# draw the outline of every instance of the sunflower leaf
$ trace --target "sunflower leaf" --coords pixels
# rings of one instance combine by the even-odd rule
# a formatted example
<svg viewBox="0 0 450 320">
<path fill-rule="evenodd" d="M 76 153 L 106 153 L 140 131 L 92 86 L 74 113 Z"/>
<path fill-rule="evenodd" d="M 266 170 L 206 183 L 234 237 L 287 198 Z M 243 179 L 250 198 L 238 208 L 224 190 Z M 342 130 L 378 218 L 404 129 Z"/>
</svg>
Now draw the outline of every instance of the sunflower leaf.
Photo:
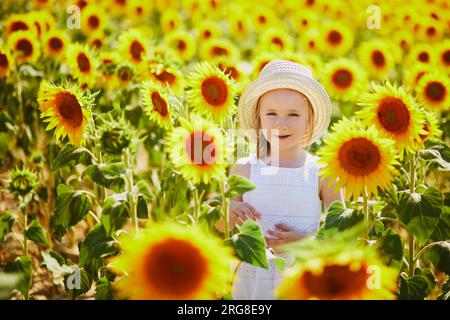
<svg viewBox="0 0 450 320">
<path fill-rule="evenodd" d="M 106 277 L 102 277 L 97 280 L 96 287 L 96 294 L 95 299 L 98 300 L 112 300 L 113 298 L 113 289 L 111 283 Z"/>
<path fill-rule="evenodd" d="M 436 243 L 429 251 L 427 255 L 428 259 L 430 259 L 436 268 L 450 276 L 450 242 L 442 242 L 440 243 Z"/>
<path fill-rule="evenodd" d="M 80 258 L 79 263 L 81 267 L 87 266 L 91 262 L 94 260 L 99 260 L 105 257 L 116 254 L 118 252 L 116 247 L 114 245 L 114 239 L 108 236 L 105 230 L 101 224 L 97 224 L 86 236 L 84 240 L 79 244 L 80 254 Z"/>
<path fill-rule="evenodd" d="M 418 151 L 418 154 L 421 159 L 437 164 L 438 167 L 444 170 L 450 170 L 450 148 L 447 144 L 440 140 L 436 139 L 427 139 L 424 144 L 426 149 Z"/>
<path fill-rule="evenodd" d="M 382 256 L 386 260 L 386 264 L 389 265 L 395 260 L 401 260 L 403 256 L 403 245 L 401 239 L 398 234 L 388 234 L 378 240 L 378 249 Z"/>
<path fill-rule="evenodd" d="M 77 147 L 73 145 L 68 144 L 61 149 L 56 157 L 53 161 L 51 165 L 51 171 L 55 171 L 65 166 L 73 166 L 80 163 L 88 165 L 93 161 L 91 160 L 95 158 L 92 153 L 87 149 L 83 147 Z"/>
<path fill-rule="evenodd" d="M 341 231 L 349 228 L 357 224 L 362 221 L 363 221 L 364 217 L 363 213 L 360 210 L 348 208 L 345 208 L 343 204 L 339 201 L 334 201 L 330 206 L 327 211 L 326 220 L 324 225 L 324 229 L 336 229 L 337 231 Z"/>
<path fill-rule="evenodd" d="M 112 163 L 110 164 L 93 164 L 87 167 L 87 168 L 83 174 L 83 177 L 88 176 L 92 181 L 113 191 L 118 193 L 124 191 L 125 187 L 125 182 L 121 175 L 125 169 L 122 163 Z"/>
<path fill-rule="evenodd" d="M 450 239 L 450 207 L 448 206 L 444 206 L 443 209 L 440 219 L 430 238 L 434 241 L 443 241 L 449 239 Z"/>
<path fill-rule="evenodd" d="M 268 269 L 269 265 L 267 259 L 265 247 L 265 240 L 261 228 L 255 221 L 247 220 L 241 226 L 237 226 L 238 232 L 231 237 L 225 240 L 225 243 L 233 246 L 239 259 L 255 266 Z"/>
<path fill-rule="evenodd" d="M 14 218 L 10 212 L 6 211 L 0 218 L 0 245 L 3 244 L 4 240 L 8 234 L 12 231 L 12 227 L 14 223 L 15 219 Z"/>
<path fill-rule="evenodd" d="M 425 276 L 420 275 L 416 275 L 411 277 L 405 277 L 402 275 L 401 277 L 399 298 L 403 300 L 422 300 L 430 293 L 429 288 L 429 284 Z"/>
<path fill-rule="evenodd" d="M 231 175 L 228 179 L 228 189 L 224 195 L 228 198 L 233 198 L 244 193 L 249 191 L 255 188 L 256 186 L 250 181 L 244 177 L 239 175 Z"/>
<path fill-rule="evenodd" d="M 59 184 L 57 188 L 57 197 L 55 210 L 51 220 L 51 224 L 54 236 L 58 241 L 64 235 L 69 227 L 74 225 L 83 219 L 86 214 L 88 213 L 92 206 L 91 201 L 87 195 L 81 191 L 73 190 L 63 184 Z"/>
<path fill-rule="evenodd" d="M 74 272 L 70 274 L 66 274 L 64 277 L 64 282 L 68 296 L 68 299 L 74 300 L 78 296 L 87 292 L 91 288 L 92 284 L 92 279 L 88 273 L 84 270 L 77 268 Z"/>
<path fill-rule="evenodd" d="M 44 246 L 49 247 L 50 243 L 47 237 L 43 228 L 39 223 L 37 220 L 33 220 L 28 227 L 25 233 L 26 237 L 34 242 L 38 245 L 40 246 Z"/>
<path fill-rule="evenodd" d="M 124 225 L 126 221 L 129 216 L 129 210 L 127 205 L 125 202 L 116 200 L 115 198 L 110 197 L 105 200 L 103 205 L 101 221 L 103 227 L 105 231 L 108 236 L 112 235 L 113 232 L 120 229 Z"/>
<path fill-rule="evenodd" d="M 429 239 L 439 222 L 442 213 L 443 201 L 441 193 L 434 187 L 429 187 L 420 193 L 412 193 L 406 192 L 405 196 L 401 198 L 398 210 L 400 219 L 407 227 L 409 231 L 413 233 L 421 244 L 423 244 Z"/>
</svg>

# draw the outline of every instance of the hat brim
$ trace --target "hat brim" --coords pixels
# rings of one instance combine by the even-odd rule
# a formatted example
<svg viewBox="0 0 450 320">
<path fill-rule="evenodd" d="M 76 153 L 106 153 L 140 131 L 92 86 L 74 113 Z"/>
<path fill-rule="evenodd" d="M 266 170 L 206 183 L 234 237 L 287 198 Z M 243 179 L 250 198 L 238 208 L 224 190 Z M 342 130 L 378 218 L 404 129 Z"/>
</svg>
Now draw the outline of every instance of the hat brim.
<svg viewBox="0 0 450 320">
<path fill-rule="evenodd" d="M 277 89 L 292 89 L 301 93 L 307 97 L 311 104 L 314 111 L 314 126 L 311 138 L 310 144 L 314 143 L 326 132 L 329 125 L 332 109 L 332 104 L 329 96 L 321 84 L 314 79 L 308 76 L 295 73 L 283 72 L 283 73 L 272 75 L 269 77 L 260 77 L 249 84 L 243 92 L 239 100 L 238 107 L 238 115 L 241 128 L 245 129 L 256 128 L 255 117 L 256 108 L 258 99 L 265 93 Z"/>
</svg>

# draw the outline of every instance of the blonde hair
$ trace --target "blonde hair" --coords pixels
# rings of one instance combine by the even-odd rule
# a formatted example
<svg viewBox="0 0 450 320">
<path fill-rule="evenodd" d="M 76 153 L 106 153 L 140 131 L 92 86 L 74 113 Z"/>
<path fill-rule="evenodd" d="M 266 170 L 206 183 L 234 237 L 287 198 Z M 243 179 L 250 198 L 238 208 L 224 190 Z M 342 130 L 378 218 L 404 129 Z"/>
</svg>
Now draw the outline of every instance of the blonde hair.
<svg viewBox="0 0 450 320">
<path fill-rule="evenodd" d="M 270 144 L 265 138 L 261 130 L 260 107 L 260 101 L 262 95 L 257 99 L 257 104 L 255 110 L 255 114 L 256 120 L 255 122 L 257 127 L 253 129 L 255 129 L 257 134 L 256 141 L 256 154 L 258 159 L 262 158 L 262 157 L 270 155 Z M 314 121 L 314 110 L 308 98 L 306 98 L 308 105 L 307 128 L 306 132 L 302 138 L 302 147 L 308 151 L 309 149 L 313 131 Z M 268 148 L 268 150 L 264 149 L 266 145 Z"/>
</svg>

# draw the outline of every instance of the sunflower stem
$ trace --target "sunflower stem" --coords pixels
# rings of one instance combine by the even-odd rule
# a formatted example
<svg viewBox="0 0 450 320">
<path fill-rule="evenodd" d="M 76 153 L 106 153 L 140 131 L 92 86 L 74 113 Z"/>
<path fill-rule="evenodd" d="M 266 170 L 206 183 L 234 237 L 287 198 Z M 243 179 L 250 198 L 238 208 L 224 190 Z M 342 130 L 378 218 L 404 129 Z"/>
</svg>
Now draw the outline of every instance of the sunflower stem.
<svg viewBox="0 0 450 320">
<path fill-rule="evenodd" d="M 27 219 L 26 206 L 23 212 L 23 248 L 24 256 L 28 256 L 28 246 L 26 233 L 27 227 L 28 221 L 27 223 Z"/>
<path fill-rule="evenodd" d="M 229 225 L 229 201 L 228 199 L 225 195 L 226 191 L 226 181 L 225 179 L 219 184 L 220 186 L 220 190 L 222 202 L 222 217 L 224 221 L 224 226 L 225 238 L 229 238 L 229 232 L 230 234 Z"/>
<path fill-rule="evenodd" d="M 414 236 L 410 231 L 408 236 L 409 250 L 409 277 L 414 276 L 415 268 L 415 240 Z M 415 191 L 415 180 L 416 160 L 416 156 L 413 154 L 410 159 L 410 194 L 413 194 Z"/>
<path fill-rule="evenodd" d="M 133 161 L 133 157 L 129 148 L 127 148 L 125 153 L 126 159 L 126 166 L 127 164 L 126 175 L 127 195 L 130 208 L 130 215 L 132 219 L 133 225 L 136 232 L 137 233 L 139 229 L 137 214 L 137 203 L 134 191 L 133 166 L 132 167 Z"/>
<path fill-rule="evenodd" d="M 365 241 L 369 240 L 369 233 L 370 223 L 368 200 L 367 188 L 368 187 L 364 186 L 363 193 L 363 202 L 364 216 L 364 220 L 366 227 L 364 238 Z"/>
</svg>

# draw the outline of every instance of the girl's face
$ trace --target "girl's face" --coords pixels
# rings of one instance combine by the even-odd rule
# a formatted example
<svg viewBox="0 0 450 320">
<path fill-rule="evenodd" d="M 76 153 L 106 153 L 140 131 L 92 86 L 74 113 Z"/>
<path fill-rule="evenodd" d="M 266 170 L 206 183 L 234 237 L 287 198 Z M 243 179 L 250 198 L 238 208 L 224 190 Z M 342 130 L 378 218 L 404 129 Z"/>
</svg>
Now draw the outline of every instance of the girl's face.
<svg viewBox="0 0 450 320">
<path fill-rule="evenodd" d="M 302 143 L 302 139 L 307 131 L 308 119 L 308 110 L 309 108 L 307 98 L 299 92 L 291 89 L 277 89 L 268 92 L 262 95 L 259 101 L 259 113 L 261 124 L 261 129 L 267 129 L 263 131 L 265 139 L 273 146 L 273 139 L 277 140 L 280 149 L 289 149 L 295 147 L 301 147 Z"/>
</svg>

